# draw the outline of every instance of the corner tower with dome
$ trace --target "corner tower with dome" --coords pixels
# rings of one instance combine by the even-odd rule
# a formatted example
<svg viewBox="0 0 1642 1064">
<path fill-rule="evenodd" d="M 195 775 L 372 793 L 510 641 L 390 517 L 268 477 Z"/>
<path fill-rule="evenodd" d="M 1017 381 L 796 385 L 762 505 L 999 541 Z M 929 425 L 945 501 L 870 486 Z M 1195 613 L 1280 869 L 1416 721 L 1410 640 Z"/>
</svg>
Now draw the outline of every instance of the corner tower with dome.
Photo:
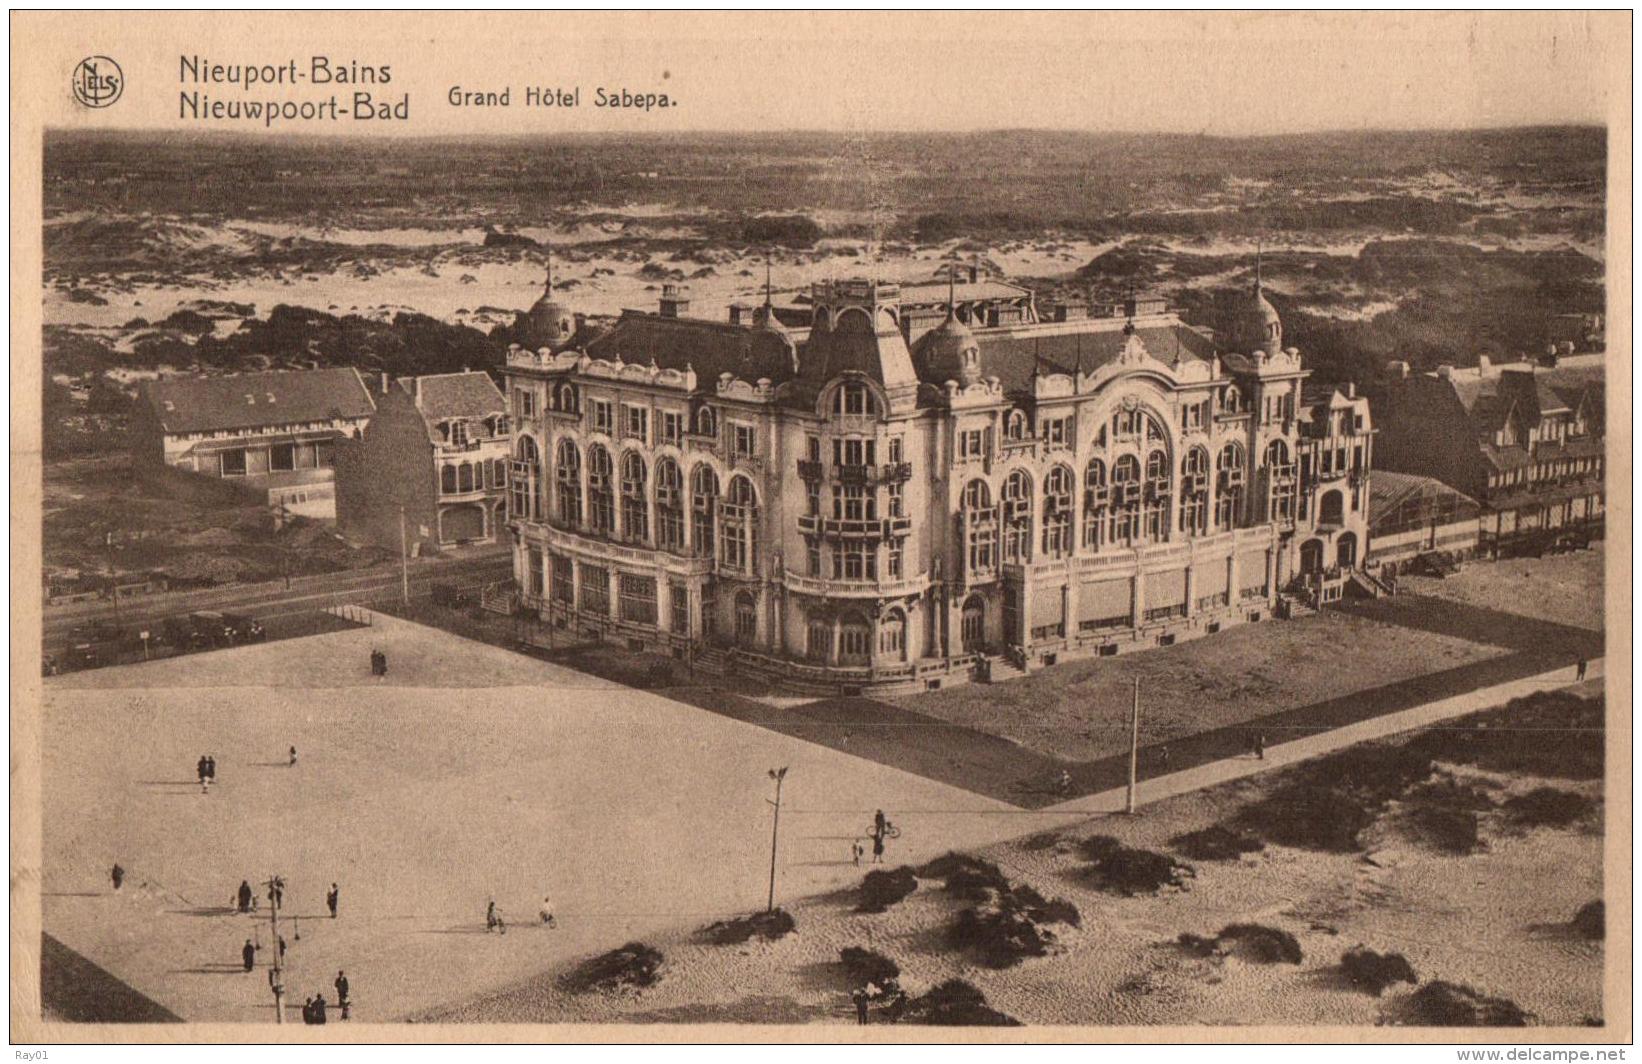
<svg viewBox="0 0 1642 1064">
<path fill-rule="evenodd" d="M 542 343 L 510 352 L 505 376 L 518 428 L 511 487 L 516 579 L 521 603 L 555 625 L 810 691 L 915 690 L 1181 641 L 1377 588 L 1363 568 L 1372 432 L 1366 402 L 1347 391 L 1311 392 L 1299 352 L 1282 347 L 1282 323 L 1258 276 L 1231 335 L 1219 339 L 1145 298 L 1092 312 L 1070 304 L 1040 318 L 1029 292 L 973 276 L 961 294 L 948 270 L 944 305 L 922 289 L 910 308 L 899 283 L 868 277 L 809 285 L 790 307 L 775 305 L 768 276 L 761 308 L 732 308 L 730 321 L 689 317 L 687 294 L 672 287 L 658 311 L 627 310 L 610 328 L 590 335 L 548 294 L 528 315 Z"/>
</svg>

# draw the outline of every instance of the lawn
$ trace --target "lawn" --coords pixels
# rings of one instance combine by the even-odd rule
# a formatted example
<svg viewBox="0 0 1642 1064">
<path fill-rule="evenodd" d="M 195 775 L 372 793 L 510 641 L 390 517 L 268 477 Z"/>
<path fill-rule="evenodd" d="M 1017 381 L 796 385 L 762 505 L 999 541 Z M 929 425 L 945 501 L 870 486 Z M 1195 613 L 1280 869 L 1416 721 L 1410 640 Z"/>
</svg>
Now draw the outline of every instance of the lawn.
<svg viewBox="0 0 1642 1064">
<path fill-rule="evenodd" d="M 1140 679 L 1144 744 L 1155 744 L 1502 655 L 1503 648 L 1330 610 L 1291 622 L 1270 621 L 1241 626 L 1175 647 L 1154 649 L 1116 657 L 1065 662 L 1001 684 L 976 684 L 898 698 L 903 708 L 1008 738 L 1030 749 L 1073 761 L 1093 760 L 1127 750 L 1134 679 Z"/>
<path fill-rule="evenodd" d="M 1441 579 L 1426 577 L 1403 577 L 1399 586 L 1411 592 L 1591 630 L 1603 630 L 1605 544 L 1599 540 L 1592 549 L 1538 558 L 1520 558 L 1466 563 L 1457 574 Z"/>
<path fill-rule="evenodd" d="M 269 1021 L 273 1015 L 265 972 L 243 973 L 238 953 L 247 937 L 264 943 L 259 966 L 270 960 L 268 924 L 227 909 L 241 879 L 287 878 L 288 1006 L 329 987 L 338 969 L 349 972 L 359 1020 L 384 1021 L 453 1001 L 663 928 L 697 925 L 763 907 L 769 885 L 771 767 L 790 766 L 783 793 L 778 899 L 831 890 L 859 872 L 847 860 L 849 845 L 881 807 L 903 828 L 890 859 L 923 860 L 953 846 L 991 842 L 1011 832 L 1068 822 L 1065 814 L 1025 818 L 1004 804 L 801 740 L 420 626 L 387 619 L 369 628 L 53 678 L 43 705 L 43 926 L 55 939 L 169 1011 L 190 1020 Z M 194 761 L 205 752 L 217 758 L 219 783 L 207 797 L 194 782 Z M 487 935 L 482 917 L 492 896 L 511 925 L 506 936 Z M 544 891 L 553 896 L 559 929 L 531 926 Z M 389 654 L 389 677 L 378 683 L 367 671 L 372 646 Z M 340 918 L 325 916 L 324 893 L 333 880 L 341 886 Z M 117 861 L 129 873 L 118 895 L 110 889 L 108 870 Z"/>
</svg>

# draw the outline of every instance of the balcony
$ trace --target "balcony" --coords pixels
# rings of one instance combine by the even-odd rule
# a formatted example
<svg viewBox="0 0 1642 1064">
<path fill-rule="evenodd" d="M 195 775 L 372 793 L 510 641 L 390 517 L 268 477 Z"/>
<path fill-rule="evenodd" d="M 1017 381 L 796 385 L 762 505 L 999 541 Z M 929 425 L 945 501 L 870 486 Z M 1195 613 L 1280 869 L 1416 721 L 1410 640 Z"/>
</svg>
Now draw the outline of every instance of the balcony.
<svg viewBox="0 0 1642 1064">
<path fill-rule="evenodd" d="M 910 480 L 912 475 L 912 464 L 907 462 L 882 464 L 879 469 L 879 479 L 885 484 L 901 483 Z"/>
<path fill-rule="evenodd" d="M 929 587 L 928 574 L 921 573 L 911 577 L 893 580 L 855 580 L 809 577 L 787 572 L 782 579 L 787 589 L 795 593 L 832 598 L 858 598 L 862 599 L 902 597 L 921 593 Z"/>
<path fill-rule="evenodd" d="M 820 481 L 824 475 L 824 466 L 820 461 L 800 460 L 797 463 L 797 470 L 799 477 L 807 481 Z"/>
<path fill-rule="evenodd" d="M 1268 465 L 1268 474 L 1271 480 L 1275 482 L 1291 481 L 1295 479 L 1296 473 L 1296 467 L 1294 463 Z"/>
<path fill-rule="evenodd" d="M 838 482 L 843 484 L 862 485 L 867 483 L 872 479 L 873 467 L 865 464 L 839 464 L 834 467 L 834 475 Z"/>
<path fill-rule="evenodd" d="M 843 538 L 880 539 L 905 535 L 911 532 L 912 518 L 908 516 L 866 519 L 840 519 L 807 514 L 798 516 L 799 531 L 804 534 Z"/>
</svg>

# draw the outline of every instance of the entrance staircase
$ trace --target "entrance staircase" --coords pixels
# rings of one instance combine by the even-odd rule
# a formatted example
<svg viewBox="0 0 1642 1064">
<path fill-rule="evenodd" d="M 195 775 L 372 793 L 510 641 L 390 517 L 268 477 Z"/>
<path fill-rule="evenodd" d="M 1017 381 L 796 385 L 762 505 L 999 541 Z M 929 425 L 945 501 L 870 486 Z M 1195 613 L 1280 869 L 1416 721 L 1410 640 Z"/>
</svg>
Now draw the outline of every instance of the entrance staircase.
<svg viewBox="0 0 1642 1064">
<path fill-rule="evenodd" d="M 504 615 L 511 615 L 517 607 L 519 599 L 517 591 L 511 580 L 484 585 L 480 592 L 480 604 L 483 610 Z"/>
<path fill-rule="evenodd" d="M 1361 570 L 1353 570 L 1350 574 L 1350 584 L 1358 593 L 1370 598 L 1376 598 L 1386 595 L 1394 594 L 1394 588 L 1374 574 Z"/>
<path fill-rule="evenodd" d="M 1278 609 L 1280 616 L 1286 619 L 1296 619 L 1317 613 L 1317 611 L 1309 596 L 1290 592 L 1281 592 L 1278 598 Z"/>
<path fill-rule="evenodd" d="M 986 655 L 984 659 L 987 663 L 987 682 L 992 683 L 1003 682 L 1021 677 L 1027 674 L 1006 655 Z"/>
</svg>

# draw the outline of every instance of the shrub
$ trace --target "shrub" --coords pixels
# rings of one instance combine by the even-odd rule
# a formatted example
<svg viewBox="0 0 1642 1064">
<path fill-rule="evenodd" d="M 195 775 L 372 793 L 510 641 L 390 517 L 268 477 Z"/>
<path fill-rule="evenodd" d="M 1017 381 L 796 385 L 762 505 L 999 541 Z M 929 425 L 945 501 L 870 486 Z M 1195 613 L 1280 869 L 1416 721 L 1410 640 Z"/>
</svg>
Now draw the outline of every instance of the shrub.
<svg viewBox="0 0 1642 1064">
<path fill-rule="evenodd" d="M 1467 719 L 1472 726 L 1432 729 L 1410 740 L 1407 746 L 1444 762 L 1474 765 L 1491 771 L 1565 779 L 1601 779 L 1604 769 L 1605 720 L 1601 698 L 1584 698 L 1561 690 L 1536 693 Z"/>
<path fill-rule="evenodd" d="M 952 945 L 970 953 L 984 966 L 1000 969 L 1010 967 L 1027 958 L 1047 955 L 1054 938 L 1052 933 L 1042 929 L 1023 911 L 1012 906 L 984 906 L 960 911 L 948 929 L 947 938 Z"/>
<path fill-rule="evenodd" d="M 1400 1010 L 1400 1022 L 1411 1025 L 1449 1027 L 1505 1026 L 1526 1026 L 1531 1016 L 1510 1000 L 1485 996 L 1469 986 L 1439 980 L 1428 984 L 1408 996 Z"/>
<path fill-rule="evenodd" d="M 1587 939 L 1598 940 L 1605 938 L 1605 903 L 1601 900 L 1596 900 L 1583 905 L 1571 920 L 1570 925 L 1576 933 Z"/>
<path fill-rule="evenodd" d="M 1377 995 L 1381 994 L 1387 987 L 1399 982 L 1417 984 L 1418 978 L 1411 965 L 1401 953 L 1379 953 L 1360 945 L 1347 950 L 1342 956 L 1341 967 L 1346 978 L 1358 987 Z"/>
<path fill-rule="evenodd" d="M 940 984 L 924 994 L 908 1000 L 891 1015 L 893 1020 L 927 1025 L 948 1026 L 1021 1026 L 1020 1022 L 1011 1017 L 988 1006 L 981 991 L 963 980 L 953 979 Z"/>
<path fill-rule="evenodd" d="M 713 923 L 702 929 L 702 934 L 713 943 L 719 945 L 731 945 L 744 943 L 755 937 L 767 940 L 776 940 L 794 931 L 796 925 L 792 916 L 780 908 Z"/>
<path fill-rule="evenodd" d="M 1131 895 L 1156 892 L 1166 886 L 1182 886 L 1184 877 L 1192 874 L 1193 869 L 1165 854 L 1125 846 L 1106 836 L 1095 836 L 1083 843 L 1079 850 L 1092 862 L 1084 871 L 1084 876 L 1100 889 Z"/>
<path fill-rule="evenodd" d="M 1259 963 L 1281 963 L 1300 964 L 1303 958 L 1301 947 L 1294 935 L 1280 929 L 1258 924 L 1231 924 L 1223 928 L 1217 937 L 1222 946 L 1231 943 L 1246 959 Z"/>
<path fill-rule="evenodd" d="M 1592 799 L 1574 792 L 1548 787 L 1541 787 L 1508 799 L 1502 805 L 1503 811 L 1513 824 L 1523 827 L 1562 827 L 1584 820 L 1595 812 L 1596 804 Z"/>
<path fill-rule="evenodd" d="M 663 956 L 659 950 L 641 942 L 631 942 L 619 948 L 585 961 L 570 973 L 567 980 L 573 990 L 585 991 L 614 991 L 627 987 L 644 988 L 654 985 L 659 979 Z"/>
<path fill-rule="evenodd" d="M 995 864 L 970 855 L 950 852 L 927 863 L 916 871 L 919 876 L 943 879 L 946 891 L 961 899 L 972 901 L 986 900 L 990 893 L 1008 891 L 1008 880 Z"/>
<path fill-rule="evenodd" d="M 891 870 L 875 870 L 867 873 L 860 885 L 858 911 L 879 914 L 917 890 L 918 882 L 913 870 L 904 866 Z"/>
<path fill-rule="evenodd" d="M 840 960 L 845 970 L 846 978 L 851 988 L 864 987 L 871 982 L 891 993 L 898 989 L 899 967 L 893 960 L 873 950 L 852 946 L 840 949 Z"/>
<path fill-rule="evenodd" d="M 1005 900 L 1022 911 L 1032 920 L 1039 923 L 1062 923 L 1074 927 L 1081 927 L 1081 913 L 1071 901 L 1063 898 L 1046 899 L 1028 884 L 1016 884 L 1010 887 Z"/>
<path fill-rule="evenodd" d="M 1167 844 L 1193 860 L 1218 861 L 1231 861 L 1239 859 L 1243 854 L 1264 850 L 1264 843 L 1252 835 L 1218 825 L 1214 825 L 1201 830 L 1176 836 Z"/>
<path fill-rule="evenodd" d="M 1266 798 L 1247 807 L 1237 816 L 1236 823 L 1271 842 L 1303 849 L 1335 853 L 1349 853 L 1361 850 L 1360 833 L 1374 822 L 1375 814 L 1362 801 L 1341 790 L 1309 781 L 1296 782 L 1277 788 Z"/>
<path fill-rule="evenodd" d="M 1478 819 L 1475 811 L 1420 804 L 1410 807 L 1404 815 L 1404 823 L 1412 837 L 1442 852 L 1452 854 L 1469 854 L 1479 848 Z"/>
</svg>

